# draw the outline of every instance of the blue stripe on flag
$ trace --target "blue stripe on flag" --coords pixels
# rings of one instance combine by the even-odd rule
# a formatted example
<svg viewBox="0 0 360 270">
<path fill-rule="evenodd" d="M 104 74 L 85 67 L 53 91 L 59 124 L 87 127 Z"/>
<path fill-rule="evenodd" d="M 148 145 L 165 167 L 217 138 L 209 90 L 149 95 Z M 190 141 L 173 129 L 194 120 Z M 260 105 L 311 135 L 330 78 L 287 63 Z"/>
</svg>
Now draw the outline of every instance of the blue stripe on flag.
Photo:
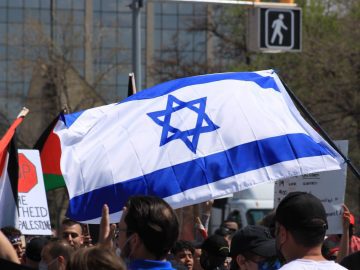
<svg viewBox="0 0 360 270">
<path fill-rule="evenodd" d="M 233 73 L 226 73 L 214 74 L 184 78 L 174 80 L 157 85 L 139 92 L 125 99 L 121 103 L 135 100 L 150 99 L 162 96 L 168 94 L 181 88 L 193 85 L 203 84 L 217 81 L 233 79 L 234 80 L 247 81 L 251 81 L 259 85 L 260 87 L 265 89 L 272 88 L 275 90 L 281 92 L 273 77 L 268 76 L 266 77 L 260 75 L 260 74 L 252 72 L 235 72 Z"/>
<path fill-rule="evenodd" d="M 280 136 L 269 138 L 240 145 L 225 151 L 200 158 L 155 171 L 146 175 L 108 186 L 100 188 L 73 198 L 70 201 L 67 216 L 76 220 L 83 221 L 101 217 L 101 209 L 103 204 L 108 204 L 110 209 L 110 213 L 121 211 L 129 197 L 136 194 L 151 195 L 155 195 L 163 198 L 180 193 L 184 191 L 211 183 L 242 173 L 254 170 L 286 161 L 307 157 L 312 157 L 324 155 L 335 156 L 330 150 L 320 144 L 315 143 L 312 138 L 304 134 L 289 134 Z"/>
</svg>

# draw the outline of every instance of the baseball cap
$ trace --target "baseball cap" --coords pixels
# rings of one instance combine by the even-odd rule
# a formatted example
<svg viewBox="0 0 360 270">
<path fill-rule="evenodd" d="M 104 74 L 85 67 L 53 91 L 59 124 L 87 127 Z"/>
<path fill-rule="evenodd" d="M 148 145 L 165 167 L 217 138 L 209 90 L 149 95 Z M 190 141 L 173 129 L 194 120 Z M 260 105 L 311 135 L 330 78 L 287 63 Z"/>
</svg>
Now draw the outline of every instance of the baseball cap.
<svg viewBox="0 0 360 270">
<path fill-rule="evenodd" d="M 320 200 L 312 194 L 304 192 L 291 192 L 281 201 L 277 208 L 275 217 L 276 221 L 283 225 L 286 229 L 309 230 L 313 230 L 317 229 L 321 230 L 325 230 L 328 228 L 326 212 L 324 207 Z"/>
<path fill-rule="evenodd" d="M 27 244 L 25 253 L 26 257 L 34 261 L 39 262 L 40 262 L 41 258 L 41 252 L 43 248 L 49 241 L 47 238 L 43 237 L 36 237 L 32 239 L 31 239 L 29 243 Z"/>
<path fill-rule="evenodd" d="M 222 236 L 218 235 L 213 235 L 209 237 L 202 243 L 201 247 L 203 251 L 204 249 L 210 256 L 223 257 L 228 257 L 229 255 L 229 246 L 227 241 Z"/>
<path fill-rule="evenodd" d="M 235 233 L 232 239 L 230 253 L 232 257 L 246 252 L 250 252 L 259 255 L 263 257 L 272 257 L 276 255 L 276 251 L 275 240 L 272 236 L 268 228 L 260 225 L 249 225 Z"/>
</svg>

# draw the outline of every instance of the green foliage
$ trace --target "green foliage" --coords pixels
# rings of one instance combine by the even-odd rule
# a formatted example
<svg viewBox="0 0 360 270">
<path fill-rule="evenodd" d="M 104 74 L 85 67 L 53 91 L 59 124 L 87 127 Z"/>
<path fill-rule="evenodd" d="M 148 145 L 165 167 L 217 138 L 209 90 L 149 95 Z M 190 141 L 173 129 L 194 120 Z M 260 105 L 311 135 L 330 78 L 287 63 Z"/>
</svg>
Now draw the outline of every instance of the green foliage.
<svg viewBox="0 0 360 270">
<path fill-rule="evenodd" d="M 279 74 L 312 113 L 320 124 L 330 135 L 334 139 L 350 139 L 350 158 L 358 167 L 360 163 L 360 75 L 360 20 L 360 1 L 340 1 L 301 1 L 303 16 L 302 34 L 303 38 L 301 53 L 286 53 L 272 54 L 254 53 L 251 57 L 252 61 L 250 65 L 242 64 L 237 66 L 239 70 L 255 70 L 271 68 L 277 70 Z M 349 172 L 348 177 L 348 184 L 347 197 L 359 197 L 359 181 Z M 358 202 L 349 201 L 350 205 L 358 212 L 359 208 Z"/>
<path fill-rule="evenodd" d="M 247 71 L 252 70 L 275 69 L 282 78 L 295 93 L 310 111 L 323 128 L 327 131 L 332 139 L 345 139 L 350 140 L 350 157 L 354 164 L 360 166 L 360 26 L 360 0 L 300 0 L 296 3 L 302 8 L 302 51 L 298 53 L 281 53 L 273 54 L 248 52 L 246 45 L 246 21 L 247 12 L 246 8 L 229 6 L 220 8 L 212 18 L 210 27 L 197 25 L 197 30 L 201 29 L 211 33 L 217 44 L 214 54 L 214 61 L 203 64 L 203 73 L 229 71 Z M 347 195 L 349 205 L 352 210 L 359 213 L 360 182 L 349 172 Z M 185 69 L 188 75 L 200 74 L 201 70 L 193 68 L 199 64 L 195 62 L 192 66 L 176 64 L 178 69 Z M 358 201 L 352 201 L 348 198 L 354 198 Z M 169 79 L 172 77 L 164 77 L 161 79 Z"/>
</svg>

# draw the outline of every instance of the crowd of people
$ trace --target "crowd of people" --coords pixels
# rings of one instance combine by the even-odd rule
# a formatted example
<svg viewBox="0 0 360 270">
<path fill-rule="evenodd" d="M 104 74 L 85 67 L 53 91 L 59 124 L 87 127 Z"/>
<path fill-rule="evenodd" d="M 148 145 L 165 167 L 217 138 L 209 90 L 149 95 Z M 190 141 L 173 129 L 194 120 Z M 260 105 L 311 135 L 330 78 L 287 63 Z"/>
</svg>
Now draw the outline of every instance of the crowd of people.
<svg viewBox="0 0 360 270">
<path fill-rule="evenodd" d="M 0 235 L 0 269 L 49 269 L 80 270 L 101 269 L 133 270 L 137 269 L 150 270 L 156 269 L 169 270 L 173 269 L 186 270 L 296 270 L 325 270 L 360 269 L 360 239 L 353 234 L 355 219 L 344 205 L 343 215 L 343 234 L 325 237 L 328 226 L 325 210 L 320 200 L 311 194 L 300 192 L 291 192 L 282 200 L 274 212 L 270 214 L 259 224 L 242 227 L 236 219 L 229 218 L 210 236 L 208 232 L 198 234 L 194 241 L 179 240 L 179 223 L 175 211 L 161 198 L 150 196 L 135 196 L 130 198 L 123 210 L 122 217 L 118 224 L 110 224 L 108 205 L 103 206 L 98 242 L 94 245 L 85 225 L 69 219 L 63 221 L 57 238 L 39 236 L 26 240 L 19 230 L 11 227 L 2 228 Z M 200 227 L 206 231 L 207 221 L 203 221 Z"/>
</svg>

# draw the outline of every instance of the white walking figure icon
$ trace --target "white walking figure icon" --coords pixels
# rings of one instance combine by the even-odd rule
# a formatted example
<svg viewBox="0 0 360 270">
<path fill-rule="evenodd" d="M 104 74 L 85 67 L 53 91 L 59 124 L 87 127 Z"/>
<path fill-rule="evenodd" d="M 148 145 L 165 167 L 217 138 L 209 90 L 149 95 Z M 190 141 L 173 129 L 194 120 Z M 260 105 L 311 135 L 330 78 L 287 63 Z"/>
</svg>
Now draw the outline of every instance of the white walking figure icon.
<svg viewBox="0 0 360 270">
<path fill-rule="evenodd" d="M 279 37 L 279 43 L 281 46 L 283 42 L 283 38 L 282 29 L 286 30 L 288 29 L 285 25 L 283 21 L 284 17 L 284 16 L 281 12 L 278 16 L 278 19 L 274 20 L 272 24 L 272 29 L 274 29 L 271 39 L 271 43 L 274 43 L 277 36 Z"/>
</svg>

